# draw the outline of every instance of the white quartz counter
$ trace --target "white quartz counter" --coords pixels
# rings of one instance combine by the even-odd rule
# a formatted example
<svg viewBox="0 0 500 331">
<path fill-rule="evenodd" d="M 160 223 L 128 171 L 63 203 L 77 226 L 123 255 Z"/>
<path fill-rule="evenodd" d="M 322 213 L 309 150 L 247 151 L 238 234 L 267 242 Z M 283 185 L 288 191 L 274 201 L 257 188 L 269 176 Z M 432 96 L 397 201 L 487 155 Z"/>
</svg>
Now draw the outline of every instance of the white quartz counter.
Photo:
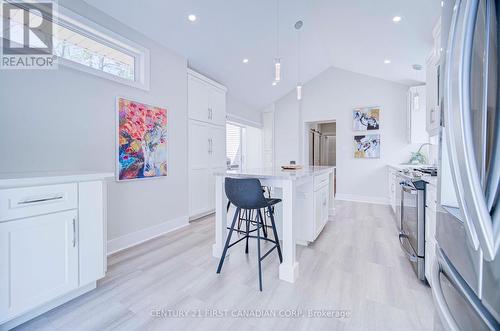
<svg viewBox="0 0 500 331">
<path fill-rule="evenodd" d="M 0 188 L 6 188 L 31 186 L 66 183 L 71 182 L 76 182 L 87 181 L 102 180 L 106 178 L 115 177 L 114 173 L 102 172 L 78 171 L 61 171 L 59 172 L 29 172 L 7 173 L 0 173 Z"/>
<path fill-rule="evenodd" d="M 435 167 L 435 165 L 427 164 L 387 164 L 388 167 L 398 171 L 403 170 L 409 168 L 422 168 Z"/>
<path fill-rule="evenodd" d="M 280 168 L 262 168 L 243 170 L 237 170 L 219 171 L 214 174 L 218 176 L 239 177 L 245 177 L 268 178 L 278 178 L 297 179 L 305 177 L 309 177 L 323 174 L 332 172 L 336 168 L 329 166 L 305 166 L 301 169 L 295 170 L 284 170 Z"/>
</svg>

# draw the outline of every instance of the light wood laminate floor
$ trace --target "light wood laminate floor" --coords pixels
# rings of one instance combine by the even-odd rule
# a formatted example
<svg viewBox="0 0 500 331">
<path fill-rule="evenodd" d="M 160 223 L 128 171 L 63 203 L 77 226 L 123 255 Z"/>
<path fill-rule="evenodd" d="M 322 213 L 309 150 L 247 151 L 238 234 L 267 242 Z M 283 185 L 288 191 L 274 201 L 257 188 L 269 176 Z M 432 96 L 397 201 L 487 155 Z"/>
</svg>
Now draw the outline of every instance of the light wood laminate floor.
<svg viewBox="0 0 500 331">
<path fill-rule="evenodd" d="M 214 233 L 214 220 L 212 216 L 192 223 L 187 227 L 110 256 L 107 276 L 99 282 L 97 289 L 18 327 L 18 330 L 280 330 L 432 330 L 435 316 L 430 288 L 418 281 L 399 246 L 394 218 L 388 206 L 344 202 L 338 201 L 336 214 L 327 225 L 315 243 L 307 247 L 297 247 L 297 254 L 300 265 L 300 276 L 295 284 L 278 280 L 278 258 L 274 251 L 263 263 L 263 292 L 259 292 L 257 262 L 255 241 L 251 241 L 250 254 L 244 255 L 244 242 L 233 247 L 220 275 L 215 273 L 218 260 L 211 256 Z M 347 311 L 348 317 L 335 316 L 316 318 L 278 316 L 295 313 L 307 314 L 313 310 Z M 198 308 L 203 315 L 214 311 L 228 317 L 165 316 L 185 313 L 198 315 Z M 241 317 L 245 313 L 276 314 L 277 317 Z M 163 313 L 163 317 L 153 316 L 159 311 Z"/>
</svg>

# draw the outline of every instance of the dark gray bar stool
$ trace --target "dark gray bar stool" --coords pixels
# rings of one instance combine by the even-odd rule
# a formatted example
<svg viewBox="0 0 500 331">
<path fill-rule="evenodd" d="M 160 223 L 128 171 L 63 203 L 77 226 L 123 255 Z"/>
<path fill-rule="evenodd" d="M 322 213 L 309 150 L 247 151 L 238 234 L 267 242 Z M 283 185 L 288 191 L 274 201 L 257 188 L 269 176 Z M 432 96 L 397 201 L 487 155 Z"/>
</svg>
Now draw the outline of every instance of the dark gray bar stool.
<svg viewBox="0 0 500 331">
<path fill-rule="evenodd" d="M 248 238 L 257 238 L 258 261 L 259 271 L 259 287 L 262 292 L 262 272 L 261 263 L 276 247 L 281 264 L 282 260 L 282 255 L 281 251 L 273 214 L 271 209 L 275 204 L 280 203 L 282 199 L 265 198 L 262 189 L 260 180 L 251 178 L 245 179 L 225 178 L 225 189 L 227 197 L 230 203 L 237 207 L 236 209 L 231 226 L 228 227 L 229 231 L 221 258 L 216 272 L 220 274 L 228 248 L 231 247 L 246 238 L 246 244 L 245 253 L 248 254 Z M 271 225 L 274 236 L 274 240 L 265 237 L 261 237 L 260 229 L 264 227 L 263 217 L 260 209 L 267 209 L 270 216 Z M 241 231 L 235 227 L 242 210 L 251 211 L 255 210 L 257 215 L 256 220 L 249 219 L 245 219 L 246 225 L 246 231 Z M 275 244 L 271 249 L 262 256 L 260 244 L 260 240 L 265 240 Z M 233 243 L 230 243 L 233 231 L 246 234 L 244 236 Z M 250 232 L 250 225 L 257 227 Z M 251 235 L 252 232 L 257 232 L 257 235 Z"/>
</svg>

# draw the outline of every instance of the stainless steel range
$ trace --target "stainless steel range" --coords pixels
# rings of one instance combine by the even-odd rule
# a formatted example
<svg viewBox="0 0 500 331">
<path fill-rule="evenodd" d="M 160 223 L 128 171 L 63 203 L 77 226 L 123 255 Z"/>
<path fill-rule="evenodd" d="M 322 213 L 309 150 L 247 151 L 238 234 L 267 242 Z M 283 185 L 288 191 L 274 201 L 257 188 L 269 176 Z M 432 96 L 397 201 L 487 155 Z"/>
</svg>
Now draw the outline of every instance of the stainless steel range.
<svg viewBox="0 0 500 331">
<path fill-rule="evenodd" d="M 428 183 L 423 180 L 408 178 L 400 183 L 401 189 L 401 226 L 399 236 L 400 246 L 407 256 L 419 280 L 425 281 L 425 218 L 426 184 Z"/>
</svg>

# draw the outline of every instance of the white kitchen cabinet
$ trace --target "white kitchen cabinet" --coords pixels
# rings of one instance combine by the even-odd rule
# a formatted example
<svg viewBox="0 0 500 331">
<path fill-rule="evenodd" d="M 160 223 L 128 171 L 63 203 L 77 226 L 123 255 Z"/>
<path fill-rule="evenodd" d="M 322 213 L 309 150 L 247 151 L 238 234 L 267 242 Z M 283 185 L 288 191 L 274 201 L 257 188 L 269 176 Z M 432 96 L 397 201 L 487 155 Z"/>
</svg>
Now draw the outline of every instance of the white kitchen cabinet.
<svg viewBox="0 0 500 331">
<path fill-rule="evenodd" d="M 407 133 L 408 143 L 417 144 L 427 143 L 429 139 L 429 136 L 426 130 L 426 91 L 425 84 L 421 86 L 416 86 L 408 88 L 407 97 Z"/>
<path fill-rule="evenodd" d="M 426 106 L 427 110 L 426 119 L 426 129 L 429 135 L 432 136 L 439 134 L 441 110 L 440 107 L 440 103 L 441 95 L 440 86 L 442 78 L 440 76 L 440 60 L 441 52 L 440 39 L 440 22 L 439 20 L 433 30 L 434 47 L 426 61 Z"/>
<path fill-rule="evenodd" d="M 214 172 L 226 168 L 226 133 L 225 129 L 226 119 L 226 91 L 224 87 L 189 69 L 188 74 L 188 103 L 189 115 L 188 134 L 189 202 L 189 215 L 191 219 L 197 218 L 213 212 L 215 205 L 215 181 Z"/>
<path fill-rule="evenodd" d="M 209 93 L 209 108 L 211 112 L 211 123 L 217 125 L 226 125 L 226 91 L 217 87 L 210 86 Z"/>
<path fill-rule="evenodd" d="M 209 94 L 210 90 L 208 84 L 202 80 L 192 75 L 188 75 L 188 114 L 190 119 L 195 119 L 201 121 L 210 122 L 209 98 Z"/>
<path fill-rule="evenodd" d="M 225 127 L 221 128 L 217 127 L 211 128 L 210 140 L 211 138 L 210 161 L 211 167 L 215 169 L 219 169 L 227 167 L 226 160 L 226 134 Z"/>
<path fill-rule="evenodd" d="M 212 127 L 204 123 L 195 121 L 190 121 L 188 130 L 189 134 L 189 142 L 188 146 L 189 162 L 190 169 L 198 169 L 211 168 L 211 147 L 212 143 L 211 141 L 212 137 L 211 131 Z"/>
<path fill-rule="evenodd" d="M 106 242 L 104 216 L 105 206 L 104 207 L 105 198 L 105 189 L 102 181 L 89 181 L 78 183 L 78 231 L 79 263 L 79 280 L 80 284 L 88 284 L 105 276 L 106 266 Z"/>
<path fill-rule="evenodd" d="M 313 233 L 315 239 L 321 231 L 328 220 L 328 197 L 329 199 L 328 190 L 328 184 L 316 190 L 314 194 L 314 199 L 315 221 L 315 225 Z"/>
<path fill-rule="evenodd" d="M 0 223 L 0 240 L 2 248 L 0 252 L 1 287 L 0 296 L 0 323 L 8 319 L 38 306 L 50 300 L 77 288 L 78 284 L 77 214 L 76 210 L 67 211 L 32 217 Z"/>
<path fill-rule="evenodd" d="M 330 187 L 333 191 L 333 178 L 328 174 L 318 175 L 314 177 L 312 182 L 308 182 L 301 185 L 297 188 L 297 198 L 298 204 L 296 221 L 298 229 L 295 236 L 298 244 L 305 245 L 316 240 L 326 224 L 330 213 L 330 200 L 331 196 Z"/>
<path fill-rule="evenodd" d="M 189 143 L 188 147 L 189 151 L 189 211 L 190 217 L 197 217 L 208 213 L 214 210 L 215 206 L 215 178 L 213 174 L 218 170 L 225 169 L 226 163 L 225 128 L 211 125 L 206 123 L 191 121 L 189 125 Z"/>
<path fill-rule="evenodd" d="M 76 174 L 54 175 L 45 177 L 42 174 L 25 178 L 0 178 L 0 330 L 12 328 L 40 314 L 95 288 L 97 280 L 104 277 L 106 268 L 106 249 L 105 211 L 106 191 L 103 182 L 104 178 L 115 176 L 111 174 L 80 173 Z"/>
<path fill-rule="evenodd" d="M 196 120 L 216 125 L 225 125 L 226 119 L 226 89 L 218 84 L 195 72 L 190 70 L 188 74 L 188 114 L 190 119 Z"/>
</svg>

